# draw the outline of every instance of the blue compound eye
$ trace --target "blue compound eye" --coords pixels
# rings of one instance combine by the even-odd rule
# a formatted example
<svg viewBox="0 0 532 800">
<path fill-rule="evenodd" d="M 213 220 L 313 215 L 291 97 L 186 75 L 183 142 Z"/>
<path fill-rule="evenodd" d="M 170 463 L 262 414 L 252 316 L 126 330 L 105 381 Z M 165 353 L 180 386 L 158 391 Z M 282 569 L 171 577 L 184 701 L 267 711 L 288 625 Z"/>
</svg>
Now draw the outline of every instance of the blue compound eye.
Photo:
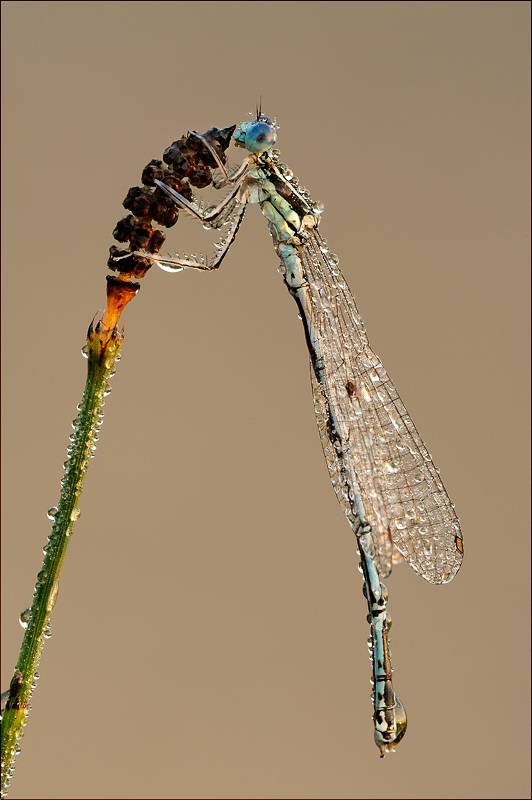
<svg viewBox="0 0 532 800">
<path fill-rule="evenodd" d="M 253 153 L 260 153 L 272 147 L 275 142 L 275 132 L 271 126 L 263 122 L 257 122 L 250 125 L 247 129 L 245 137 L 245 146 L 247 150 Z"/>
</svg>

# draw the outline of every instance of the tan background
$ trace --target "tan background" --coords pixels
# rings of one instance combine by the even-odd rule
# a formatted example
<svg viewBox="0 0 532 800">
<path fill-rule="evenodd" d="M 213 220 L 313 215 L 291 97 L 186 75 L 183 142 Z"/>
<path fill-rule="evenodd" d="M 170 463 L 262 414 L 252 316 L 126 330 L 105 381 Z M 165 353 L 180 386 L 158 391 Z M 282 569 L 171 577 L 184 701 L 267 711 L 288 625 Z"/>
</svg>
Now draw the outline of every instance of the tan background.
<svg viewBox="0 0 532 800">
<path fill-rule="evenodd" d="M 520 798 L 529 796 L 528 569 L 529 511 L 527 470 L 528 2 L 255 2 L 4 2 L 4 247 L 3 292 L 4 642 L 2 688 L 7 687 L 23 635 L 16 617 L 29 602 L 50 523 L 45 512 L 57 499 L 67 439 L 85 378 L 81 351 L 87 324 L 104 303 L 107 250 L 126 190 L 137 183 L 143 166 L 185 131 L 239 123 L 258 102 L 281 123 L 278 146 L 304 185 L 327 206 L 321 229 L 340 259 L 372 339 L 435 459 L 462 520 L 467 553 L 463 569 L 451 586 L 431 587 L 402 565 L 389 580 L 396 688 L 409 713 L 409 731 L 396 754 L 380 761 L 372 737 L 366 614 L 352 535 L 331 490 L 314 421 L 305 344 L 295 305 L 282 284 L 264 218 L 252 207 L 231 254 L 217 275 L 149 273 L 126 315 L 126 339 L 96 458 L 90 469 L 40 675 L 10 798 Z M 209 235 L 187 218 L 169 235 L 169 249 L 204 247 Z"/>
</svg>

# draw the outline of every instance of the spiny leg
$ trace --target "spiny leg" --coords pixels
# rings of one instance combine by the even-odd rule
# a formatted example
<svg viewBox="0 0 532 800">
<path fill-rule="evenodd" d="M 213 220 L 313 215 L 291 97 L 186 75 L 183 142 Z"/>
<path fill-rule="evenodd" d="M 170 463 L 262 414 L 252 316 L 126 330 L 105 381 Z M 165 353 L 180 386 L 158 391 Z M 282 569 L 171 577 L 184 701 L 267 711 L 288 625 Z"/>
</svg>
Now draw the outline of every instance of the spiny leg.
<svg viewBox="0 0 532 800">
<path fill-rule="evenodd" d="M 236 185 L 226 198 L 217 206 L 204 212 L 170 187 L 158 180 L 154 182 L 179 206 L 183 208 L 206 227 L 218 229 L 225 224 L 230 224 L 230 228 L 225 237 L 215 244 L 217 252 L 214 260 L 210 263 L 205 260 L 199 261 L 191 257 L 164 257 L 159 255 L 152 257 L 162 269 L 173 272 L 189 268 L 213 271 L 218 268 L 233 243 L 244 216 L 245 206 L 237 202 L 236 196 L 240 187 Z"/>
</svg>

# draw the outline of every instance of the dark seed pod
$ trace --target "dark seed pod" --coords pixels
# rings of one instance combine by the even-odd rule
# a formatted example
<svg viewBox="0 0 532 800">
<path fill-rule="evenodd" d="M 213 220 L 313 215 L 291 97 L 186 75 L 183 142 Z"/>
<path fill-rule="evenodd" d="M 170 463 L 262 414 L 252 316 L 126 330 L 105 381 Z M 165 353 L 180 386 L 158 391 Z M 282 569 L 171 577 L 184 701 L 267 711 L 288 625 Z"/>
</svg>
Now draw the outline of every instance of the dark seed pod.
<svg viewBox="0 0 532 800">
<path fill-rule="evenodd" d="M 169 174 L 165 178 L 165 183 L 172 188 L 186 199 L 192 201 L 194 197 L 191 189 L 188 184 Z"/>
<path fill-rule="evenodd" d="M 181 151 L 171 163 L 171 167 L 176 174 L 181 177 L 188 177 L 195 167 L 196 163 L 193 154 L 188 151 Z"/>
<path fill-rule="evenodd" d="M 128 241 L 131 233 L 133 223 L 135 218 L 130 214 L 121 218 L 117 223 L 115 228 L 113 232 L 113 236 L 117 241 L 122 242 Z"/>
<path fill-rule="evenodd" d="M 218 129 L 214 128 L 207 131 L 208 134 L 212 134 L 212 137 L 223 152 L 223 160 L 225 164 L 225 152 L 229 147 L 234 132 L 237 126 L 235 125 L 222 129 Z"/>
<path fill-rule="evenodd" d="M 148 249 L 149 244 L 154 228 L 147 224 L 136 224 L 131 232 L 130 241 L 131 247 L 133 250 L 140 249 Z"/>
<path fill-rule="evenodd" d="M 174 159 L 180 153 L 188 150 L 186 138 L 182 137 L 175 141 L 169 146 L 165 150 L 163 154 L 163 161 L 168 164 L 171 164 Z"/>
<path fill-rule="evenodd" d="M 189 132 L 185 140 L 185 146 L 191 153 L 196 154 L 204 147 L 203 142 L 193 132 Z"/>
<path fill-rule="evenodd" d="M 183 185 L 182 188 L 181 192 L 180 192 L 182 196 L 186 198 L 187 200 L 192 201 L 194 200 L 194 195 L 190 186 Z"/>
<path fill-rule="evenodd" d="M 163 162 L 153 158 L 143 170 L 141 180 L 145 186 L 155 187 L 154 179 L 162 181 L 164 180 L 164 173 Z"/>
<path fill-rule="evenodd" d="M 211 172 L 209 168 L 201 166 L 198 164 L 194 170 L 189 176 L 189 183 L 193 186 L 197 188 L 202 188 L 208 186 L 212 181 L 212 176 Z"/>
<path fill-rule="evenodd" d="M 163 226 L 169 228 L 176 224 L 179 214 L 177 206 L 170 201 L 166 203 L 163 201 L 157 201 L 153 200 L 150 209 L 150 213 L 153 220 Z"/>
<path fill-rule="evenodd" d="M 108 267 L 116 271 L 120 271 L 123 263 L 125 259 L 121 258 L 128 255 L 129 251 L 119 249 L 116 245 L 112 245 L 109 249 L 110 255 L 107 264 Z"/>
<path fill-rule="evenodd" d="M 126 250 L 121 250 L 115 245 L 113 245 L 109 248 L 110 256 L 108 263 L 108 266 L 111 266 L 111 262 L 115 259 L 125 255 L 129 252 Z"/>
<path fill-rule="evenodd" d="M 122 204 L 126 209 L 130 210 L 131 206 L 135 199 L 145 193 L 145 189 L 138 187 L 132 187 L 129 189 L 125 199 L 124 199 Z"/>
<path fill-rule="evenodd" d="M 149 217 L 150 214 L 151 198 L 149 195 L 145 195 L 136 199 L 133 203 L 131 209 L 133 213 L 136 217 L 143 218 Z"/>
<path fill-rule="evenodd" d="M 108 267 L 113 270 L 122 273 L 127 273 L 141 279 L 153 264 L 150 260 L 136 254 L 118 250 L 114 245 L 110 249 L 110 256 L 108 262 Z M 119 256 L 127 256 L 117 261 L 116 259 Z"/>
<path fill-rule="evenodd" d="M 193 152 L 189 148 L 185 139 L 181 138 L 173 143 L 164 151 L 163 159 L 178 175 L 186 176 L 190 170 L 195 157 Z"/>
<path fill-rule="evenodd" d="M 152 198 L 151 193 L 147 193 L 139 187 L 134 187 L 129 190 L 128 194 L 123 202 L 124 207 L 132 212 L 137 217 L 145 218 L 150 216 L 150 206 Z"/>
<path fill-rule="evenodd" d="M 148 248 L 149 252 L 154 253 L 159 252 L 166 238 L 166 236 L 158 229 L 153 229 Z"/>
<path fill-rule="evenodd" d="M 197 162 L 200 165 L 210 168 L 217 168 L 218 165 L 213 155 L 208 149 L 204 147 L 196 156 Z"/>
<path fill-rule="evenodd" d="M 167 173 L 164 178 L 164 183 L 190 201 L 193 199 L 193 194 L 189 186 L 184 182 L 180 180 L 177 176 Z M 168 195 L 163 191 L 158 186 L 154 192 L 154 196 L 159 200 L 169 201 Z"/>
</svg>

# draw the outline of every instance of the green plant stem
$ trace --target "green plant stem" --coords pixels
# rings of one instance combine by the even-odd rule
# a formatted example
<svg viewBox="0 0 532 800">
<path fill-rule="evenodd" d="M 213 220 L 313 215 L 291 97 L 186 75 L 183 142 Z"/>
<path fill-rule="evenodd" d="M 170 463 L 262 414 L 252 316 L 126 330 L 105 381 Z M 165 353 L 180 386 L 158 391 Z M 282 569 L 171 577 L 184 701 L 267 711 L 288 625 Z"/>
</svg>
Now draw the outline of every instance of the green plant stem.
<svg viewBox="0 0 532 800">
<path fill-rule="evenodd" d="M 31 608 L 19 656 L 2 719 L 1 753 L 2 763 L 1 792 L 4 797 L 14 768 L 14 758 L 19 749 L 18 741 L 22 738 L 30 709 L 29 700 L 36 681 L 35 675 L 45 640 L 49 634 L 50 616 L 57 598 L 60 573 L 74 525 L 80 514 L 78 505 L 86 472 L 92 456 L 101 418 L 106 388 L 124 337 L 114 328 L 111 332 L 100 321 L 96 327 L 90 326 L 87 341 L 88 372 L 86 384 L 78 415 L 74 423 L 74 431 L 68 459 L 65 463 L 65 472 L 59 501 L 43 562 L 42 568 L 38 575 Z"/>
</svg>

